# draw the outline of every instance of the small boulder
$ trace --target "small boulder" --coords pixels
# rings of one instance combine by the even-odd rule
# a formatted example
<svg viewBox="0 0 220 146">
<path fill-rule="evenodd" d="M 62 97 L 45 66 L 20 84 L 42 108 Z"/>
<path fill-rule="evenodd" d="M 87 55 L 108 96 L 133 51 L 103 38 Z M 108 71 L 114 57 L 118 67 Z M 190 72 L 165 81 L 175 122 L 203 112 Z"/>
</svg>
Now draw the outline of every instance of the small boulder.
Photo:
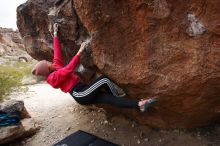
<svg viewBox="0 0 220 146">
<path fill-rule="evenodd" d="M 9 113 L 10 112 L 19 112 L 21 116 L 22 121 L 18 124 L 10 126 L 6 126 L 0 127 L 0 145 L 3 144 L 8 143 L 15 140 L 15 139 L 29 136 L 34 134 L 39 128 L 39 127 L 33 119 L 32 119 L 24 106 L 24 102 L 22 101 L 13 100 L 9 100 L 2 103 L 0 103 L 0 111 L 3 112 Z"/>
<path fill-rule="evenodd" d="M 29 118 L 31 117 L 24 106 L 24 102 L 23 101 L 13 100 L 8 100 L 0 104 L 0 111 L 8 113 L 9 112 L 19 112 L 21 116 L 21 119 L 25 118 Z"/>
</svg>

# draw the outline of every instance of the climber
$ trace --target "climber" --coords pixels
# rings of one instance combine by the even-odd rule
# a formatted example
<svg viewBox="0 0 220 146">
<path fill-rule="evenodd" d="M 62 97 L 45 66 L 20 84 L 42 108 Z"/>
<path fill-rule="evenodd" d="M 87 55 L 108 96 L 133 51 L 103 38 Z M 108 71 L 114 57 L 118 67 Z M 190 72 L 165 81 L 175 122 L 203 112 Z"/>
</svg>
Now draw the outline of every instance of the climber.
<svg viewBox="0 0 220 146">
<path fill-rule="evenodd" d="M 110 104 L 118 107 L 127 108 L 133 108 L 138 109 L 142 112 L 146 111 L 148 108 L 150 106 L 156 102 L 156 99 L 154 98 L 143 99 L 139 101 L 131 99 L 126 95 L 120 96 L 116 91 L 115 84 L 108 78 L 104 76 L 100 76 L 94 81 L 90 84 L 83 83 L 76 74 L 73 73 L 79 62 L 81 54 L 86 47 L 88 43 L 83 42 L 80 47 L 77 53 L 65 67 L 63 63 L 62 53 L 57 32 L 58 34 L 58 25 L 56 22 L 53 27 L 54 31 L 54 53 L 53 64 L 45 60 L 38 62 L 33 69 L 32 72 L 33 75 L 44 76 L 50 85 L 55 88 L 59 88 L 65 93 L 69 92 L 74 99 L 80 104 L 86 105 L 87 104 Z"/>
</svg>

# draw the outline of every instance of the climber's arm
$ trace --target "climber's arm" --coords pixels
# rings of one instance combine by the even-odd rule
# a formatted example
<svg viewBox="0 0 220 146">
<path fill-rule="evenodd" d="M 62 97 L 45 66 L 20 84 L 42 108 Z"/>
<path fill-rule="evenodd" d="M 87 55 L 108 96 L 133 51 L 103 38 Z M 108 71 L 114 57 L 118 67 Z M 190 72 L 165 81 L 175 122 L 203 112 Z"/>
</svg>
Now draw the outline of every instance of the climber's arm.
<svg viewBox="0 0 220 146">
<path fill-rule="evenodd" d="M 73 71 L 75 69 L 80 60 L 80 56 L 81 54 L 84 50 L 86 46 L 86 44 L 87 43 L 83 42 L 80 47 L 79 51 L 77 53 L 72 59 L 69 63 L 69 64 L 64 67 L 66 69 L 64 70 Z"/>
<path fill-rule="evenodd" d="M 53 43 L 54 47 L 54 53 L 53 64 L 54 66 L 57 70 L 63 67 L 64 66 L 63 61 L 62 53 L 59 40 L 57 33 L 58 31 L 58 25 L 56 22 L 54 25 L 54 39 Z"/>
<path fill-rule="evenodd" d="M 80 48 L 77 53 L 78 54 L 75 54 L 80 56 L 82 52 L 83 52 L 87 45 L 87 43 L 85 42 L 83 42 L 80 47 Z"/>
</svg>

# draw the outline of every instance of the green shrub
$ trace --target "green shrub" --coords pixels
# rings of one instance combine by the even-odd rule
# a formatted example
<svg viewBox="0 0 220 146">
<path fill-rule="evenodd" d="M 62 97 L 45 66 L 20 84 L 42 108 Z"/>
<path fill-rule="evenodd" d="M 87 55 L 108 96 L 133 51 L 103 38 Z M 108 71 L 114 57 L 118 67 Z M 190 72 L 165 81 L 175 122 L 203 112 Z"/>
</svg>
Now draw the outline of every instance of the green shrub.
<svg viewBox="0 0 220 146">
<path fill-rule="evenodd" d="M 5 97 L 10 94 L 13 89 L 19 89 L 19 86 L 21 86 L 21 81 L 24 76 L 30 74 L 31 67 L 33 67 L 29 65 L 31 64 L 25 63 L 24 63 L 19 62 L 13 65 L 0 65 L 0 100 L 1 100 Z"/>
<path fill-rule="evenodd" d="M 16 87 L 15 88 L 19 86 L 20 85 L 20 81 L 22 77 L 22 73 L 16 70 L 15 68 L 11 67 L 0 66 L 0 100 L 4 99 L 2 98 L 8 95 L 12 89 L 12 87 Z"/>
</svg>

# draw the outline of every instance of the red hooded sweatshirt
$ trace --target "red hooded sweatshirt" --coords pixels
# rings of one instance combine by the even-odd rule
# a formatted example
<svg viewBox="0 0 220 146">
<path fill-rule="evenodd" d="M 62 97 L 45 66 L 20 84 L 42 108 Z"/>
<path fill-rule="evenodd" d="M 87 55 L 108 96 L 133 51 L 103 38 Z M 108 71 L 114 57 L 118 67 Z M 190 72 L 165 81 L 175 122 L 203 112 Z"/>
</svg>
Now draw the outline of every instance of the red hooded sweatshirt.
<svg viewBox="0 0 220 146">
<path fill-rule="evenodd" d="M 64 67 L 62 53 L 58 37 L 54 37 L 54 53 L 53 64 L 56 70 L 54 72 L 50 73 L 48 77 L 47 76 L 47 81 L 51 86 L 55 88 L 59 88 L 64 92 L 68 92 L 80 81 L 78 77 L 73 72 L 79 62 L 80 58 L 80 56 L 79 55 L 75 55 L 69 63 L 65 66 Z"/>
</svg>

